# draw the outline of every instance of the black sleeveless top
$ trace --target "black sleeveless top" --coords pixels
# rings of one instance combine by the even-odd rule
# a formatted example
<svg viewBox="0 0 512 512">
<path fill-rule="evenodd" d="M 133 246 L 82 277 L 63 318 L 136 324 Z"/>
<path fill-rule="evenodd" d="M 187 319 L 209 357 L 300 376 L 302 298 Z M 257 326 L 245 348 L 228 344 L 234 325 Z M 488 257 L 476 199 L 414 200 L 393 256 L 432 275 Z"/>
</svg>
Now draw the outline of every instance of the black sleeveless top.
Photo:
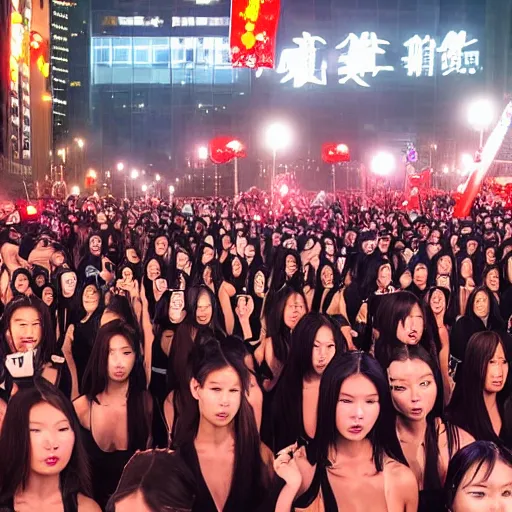
<svg viewBox="0 0 512 512">
<path fill-rule="evenodd" d="M 74 334 L 72 348 L 72 354 L 76 367 L 77 372 L 79 393 L 82 394 L 82 385 L 83 377 L 94 343 L 99 325 L 101 315 L 94 314 L 85 322 L 78 321 L 74 325 Z"/>
<path fill-rule="evenodd" d="M 98 446 L 94 438 L 92 430 L 92 411 L 93 405 L 90 401 L 90 418 L 89 423 L 91 430 L 81 427 L 82 439 L 88 455 L 90 464 L 93 495 L 94 500 L 98 503 L 101 508 L 105 509 L 108 500 L 115 490 L 117 486 L 124 468 L 134 453 L 132 450 L 118 450 L 111 452 L 105 452 Z"/>
<path fill-rule="evenodd" d="M 72 493 L 62 498 L 64 507 L 64 512 L 78 512 L 78 493 Z M 0 505 L 0 512 L 16 512 L 14 506 L 14 498 L 11 499 L 1 504 Z"/>
</svg>

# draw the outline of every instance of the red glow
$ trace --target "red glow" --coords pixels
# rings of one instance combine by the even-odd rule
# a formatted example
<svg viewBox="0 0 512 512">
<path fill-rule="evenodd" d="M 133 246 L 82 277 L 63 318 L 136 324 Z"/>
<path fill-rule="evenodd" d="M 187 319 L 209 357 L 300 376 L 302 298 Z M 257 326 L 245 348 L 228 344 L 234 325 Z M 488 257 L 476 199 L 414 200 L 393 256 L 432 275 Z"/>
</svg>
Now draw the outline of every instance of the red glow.
<svg viewBox="0 0 512 512">
<path fill-rule="evenodd" d="M 218 164 L 224 164 L 229 162 L 235 158 L 242 158 L 246 157 L 246 153 L 244 145 L 239 140 L 229 137 L 222 136 L 220 137 L 216 137 L 210 141 L 209 146 L 210 158 L 213 163 Z"/>
<path fill-rule="evenodd" d="M 349 148 L 346 144 L 338 143 L 326 143 L 322 145 L 322 158 L 324 162 L 333 164 L 350 161 L 350 153 Z"/>
<path fill-rule="evenodd" d="M 26 210 L 27 215 L 32 216 L 37 215 L 38 212 L 36 207 L 32 205 L 27 205 Z"/>
</svg>

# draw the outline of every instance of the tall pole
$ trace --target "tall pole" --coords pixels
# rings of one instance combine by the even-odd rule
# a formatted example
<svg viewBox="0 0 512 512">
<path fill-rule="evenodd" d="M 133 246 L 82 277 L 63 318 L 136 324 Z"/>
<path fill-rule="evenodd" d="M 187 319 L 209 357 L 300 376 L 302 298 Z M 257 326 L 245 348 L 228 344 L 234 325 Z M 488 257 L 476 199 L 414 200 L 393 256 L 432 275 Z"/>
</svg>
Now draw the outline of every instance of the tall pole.
<svg viewBox="0 0 512 512">
<path fill-rule="evenodd" d="M 239 158 L 235 157 L 234 162 L 234 193 L 235 197 L 237 197 L 239 192 L 238 191 L 238 159 Z"/>
<path fill-rule="evenodd" d="M 335 164 L 332 164 L 332 183 L 333 191 L 334 201 L 336 201 L 336 168 Z"/>
<path fill-rule="evenodd" d="M 271 205 L 273 208 L 274 202 L 274 183 L 276 171 L 276 167 L 277 151 L 275 147 L 274 146 L 273 151 L 272 171 L 271 173 L 270 193 L 271 195 Z"/>
</svg>

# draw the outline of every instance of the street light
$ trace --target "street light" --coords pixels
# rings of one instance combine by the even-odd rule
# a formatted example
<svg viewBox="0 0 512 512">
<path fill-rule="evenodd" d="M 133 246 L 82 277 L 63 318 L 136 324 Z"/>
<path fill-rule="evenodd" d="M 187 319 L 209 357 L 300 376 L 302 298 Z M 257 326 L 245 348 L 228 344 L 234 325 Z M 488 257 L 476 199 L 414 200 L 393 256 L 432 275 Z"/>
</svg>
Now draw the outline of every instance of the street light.
<svg viewBox="0 0 512 512">
<path fill-rule="evenodd" d="M 71 194 L 76 196 L 80 195 L 80 188 L 77 186 L 73 186 L 71 189 Z"/>
<path fill-rule="evenodd" d="M 374 156 L 371 163 L 371 169 L 374 174 L 381 176 L 388 176 L 392 173 L 395 168 L 395 159 L 393 155 L 389 152 L 381 151 Z"/>
<path fill-rule="evenodd" d="M 136 180 L 139 176 L 139 171 L 135 169 L 134 168 L 131 172 L 131 178 L 132 180 Z"/>
<path fill-rule="evenodd" d="M 468 121 L 471 126 L 480 133 L 480 143 L 479 148 L 483 148 L 483 141 L 484 133 L 489 127 L 493 121 L 495 113 L 494 104 L 490 99 L 484 98 L 473 101 L 468 108 Z"/>
<path fill-rule="evenodd" d="M 124 169 L 124 163 L 120 162 L 118 162 L 116 167 L 118 172 L 122 172 Z"/>
<path fill-rule="evenodd" d="M 143 184 L 141 188 L 143 193 L 146 193 L 148 189 L 148 186 L 145 184 Z"/>
<path fill-rule="evenodd" d="M 470 167 L 474 164 L 474 160 L 471 154 L 467 153 L 463 153 L 461 156 L 461 162 L 464 170 Z"/>
<path fill-rule="evenodd" d="M 155 179 L 158 183 L 161 179 L 161 176 L 158 174 L 156 174 Z"/>
<path fill-rule="evenodd" d="M 208 148 L 205 146 L 200 146 L 198 149 L 198 156 L 199 160 L 203 161 L 207 160 L 208 156 Z"/>
<path fill-rule="evenodd" d="M 276 171 L 276 167 L 277 151 L 285 149 L 291 144 L 292 136 L 292 132 L 288 125 L 280 122 L 274 122 L 267 127 L 266 134 L 266 139 L 267 145 L 272 151 L 273 158 L 272 165 L 272 171 L 270 189 L 271 187 L 271 197 L 273 200 L 273 187 Z"/>
<path fill-rule="evenodd" d="M 75 141 L 80 149 L 83 149 L 85 144 L 84 140 L 81 138 L 75 138 Z"/>
</svg>

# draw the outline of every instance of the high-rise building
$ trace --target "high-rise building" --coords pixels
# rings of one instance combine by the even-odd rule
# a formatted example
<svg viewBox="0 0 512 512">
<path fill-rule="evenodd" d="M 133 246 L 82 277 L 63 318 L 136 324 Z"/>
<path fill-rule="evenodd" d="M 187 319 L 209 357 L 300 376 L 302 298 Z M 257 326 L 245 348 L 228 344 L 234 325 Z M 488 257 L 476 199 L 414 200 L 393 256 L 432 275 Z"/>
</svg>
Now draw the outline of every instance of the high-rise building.
<svg viewBox="0 0 512 512">
<path fill-rule="evenodd" d="M 97 169 L 112 169 L 116 162 L 179 176 L 193 176 L 203 168 L 197 157 L 197 149 L 215 135 L 231 134 L 247 143 L 252 160 L 241 162 L 242 186 L 258 183 L 257 176 L 267 176 L 271 155 L 265 146 L 264 129 L 273 120 L 283 120 L 292 126 L 295 140 L 288 154 L 279 155 L 278 166 L 296 170 L 304 185 L 327 186 L 330 174 L 323 172 L 319 149 L 323 141 L 342 141 L 350 146 L 353 157 L 365 162 L 377 148 L 385 146 L 400 154 L 410 141 L 418 147 L 422 164 L 453 165 L 459 152 L 475 150 L 479 136 L 466 122 L 465 110 L 467 101 L 487 93 L 499 102 L 507 88 L 507 64 L 510 60 L 510 0 L 423 0 L 413 3 L 396 0 L 300 0 L 282 3 L 275 70 L 250 71 L 231 68 L 229 61 L 229 28 L 230 2 L 226 0 L 91 0 L 90 112 L 94 137 L 89 146 Z"/>
<path fill-rule="evenodd" d="M 7 69 L 7 75 L 0 82 L 2 106 L 2 123 L 1 168 L 3 177 L 9 176 L 9 186 L 17 181 L 11 178 L 17 176 L 22 180 L 43 180 L 49 169 L 51 150 L 51 96 L 48 85 L 49 63 L 48 47 L 49 43 L 49 10 L 47 1 L 9 0 L 2 3 L 0 48 L 1 52 L 2 72 Z"/>
<path fill-rule="evenodd" d="M 50 30 L 51 36 L 51 81 L 53 105 L 52 112 L 53 138 L 53 149 L 56 150 L 59 145 L 66 143 L 69 131 L 68 96 L 70 64 L 70 11 L 76 6 L 75 2 L 64 0 L 51 0 L 51 26 Z"/>
</svg>

